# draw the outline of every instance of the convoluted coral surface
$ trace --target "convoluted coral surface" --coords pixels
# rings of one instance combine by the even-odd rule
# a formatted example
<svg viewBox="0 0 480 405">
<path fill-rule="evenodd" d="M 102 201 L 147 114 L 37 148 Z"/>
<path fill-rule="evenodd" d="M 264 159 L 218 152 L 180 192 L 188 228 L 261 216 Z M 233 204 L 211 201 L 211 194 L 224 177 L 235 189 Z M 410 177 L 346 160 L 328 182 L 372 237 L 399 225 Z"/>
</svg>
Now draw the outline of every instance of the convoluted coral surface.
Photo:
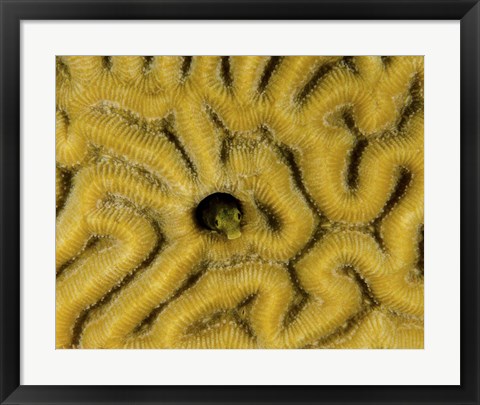
<svg viewBox="0 0 480 405">
<path fill-rule="evenodd" d="M 57 229 L 56 236 L 56 348 L 423 348 L 423 57 L 123 57 L 57 57 L 56 170 Z M 213 193 L 228 193 L 239 201 L 241 237 L 230 238 L 201 224 L 195 211 L 202 200 Z"/>
</svg>

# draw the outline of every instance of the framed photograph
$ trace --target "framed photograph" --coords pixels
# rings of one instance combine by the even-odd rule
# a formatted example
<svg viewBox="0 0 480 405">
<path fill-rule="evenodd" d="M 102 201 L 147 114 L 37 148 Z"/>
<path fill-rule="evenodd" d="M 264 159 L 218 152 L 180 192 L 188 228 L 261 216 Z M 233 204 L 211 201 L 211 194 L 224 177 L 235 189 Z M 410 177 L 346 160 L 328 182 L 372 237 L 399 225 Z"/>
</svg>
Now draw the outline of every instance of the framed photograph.
<svg viewBox="0 0 480 405">
<path fill-rule="evenodd" d="M 480 7 L 477 0 L 401 0 L 199 1 L 0 1 L 2 38 L 1 57 L 0 209 L 1 339 L 0 344 L 1 404 L 124 403 L 193 404 L 207 403 L 430 404 L 479 404 L 479 279 L 478 274 Z"/>
</svg>

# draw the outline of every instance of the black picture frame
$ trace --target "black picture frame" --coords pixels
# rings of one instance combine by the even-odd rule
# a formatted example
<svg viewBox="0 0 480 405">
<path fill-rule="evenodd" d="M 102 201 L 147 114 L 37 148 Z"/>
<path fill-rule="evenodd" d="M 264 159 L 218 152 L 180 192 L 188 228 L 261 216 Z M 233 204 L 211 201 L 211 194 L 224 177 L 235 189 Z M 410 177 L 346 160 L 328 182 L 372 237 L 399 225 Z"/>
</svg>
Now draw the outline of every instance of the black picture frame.
<svg viewBox="0 0 480 405">
<path fill-rule="evenodd" d="M 1 331 L 0 342 L 1 404 L 70 404 L 149 403 L 172 404 L 228 403 L 243 404 L 287 403 L 352 404 L 358 403 L 379 404 L 409 403 L 414 404 L 479 404 L 479 272 L 478 259 L 479 164 L 480 64 L 480 6 L 477 0 L 256 0 L 197 0 L 87 1 L 56 0 L 0 0 L 1 23 L 0 196 L 0 222 Z M 457 386 L 30 386 L 20 385 L 20 220 L 20 158 L 20 20 L 100 20 L 151 19 L 260 19 L 275 20 L 279 19 L 392 20 L 461 20 L 461 384 Z"/>
</svg>

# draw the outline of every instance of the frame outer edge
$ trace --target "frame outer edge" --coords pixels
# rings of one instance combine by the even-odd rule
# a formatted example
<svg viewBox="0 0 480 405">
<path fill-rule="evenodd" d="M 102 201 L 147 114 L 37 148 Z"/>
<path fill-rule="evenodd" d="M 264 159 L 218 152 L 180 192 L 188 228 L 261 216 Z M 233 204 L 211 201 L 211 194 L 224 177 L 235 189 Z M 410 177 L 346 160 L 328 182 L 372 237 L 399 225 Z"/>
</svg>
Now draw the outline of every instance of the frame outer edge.
<svg viewBox="0 0 480 405">
<path fill-rule="evenodd" d="M 0 0 L 9 3 L 9 7 L 18 9 L 24 19 L 66 20 L 70 19 L 79 20 L 103 20 L 116 19 L 120 20 L 139 19 L 186 19 L 239 20 L 243 19 L 260 20 L 289 20 L 293 19 L 306 20 L 318 19 L 325 20 L 331 19 L 352 20 L 424 20 L 461 19 L 479 0 L 295 0 L 144 0 L 140 1 L 130 0 L 123 0 L 120 8 L 118 0 L 100 0 L 88 3 L 84 0 L 23 0 L 14 5 L 15 0 Z"/>
<path fill-rule="evenodd" d="M 35 403 L 44 402 L 55 403 L 72 402 L 72 391 L 88 387 L 70 387 L 70 395 L 57 395 L 67 387 L 38 387 L 45 395 L 32 396 L 33 392 L 40 394 L 34 387 L 19 386 L 20 382 L 20 276 L 13 271 L 20 269 L 20 139 L 19 91 L 16 87 L 20 80 L 20 15 L 25 11 L 29 19 L 39 19 L 54 14 L 56 19 L 67 18 L 63 13 L 68 14 L 66 6 L 78 6 L 80 2 L 65 1 L 61 3 L 41 0 L 37 2 L 15 3 L 0 0 L 0 7 L 2 39 L 0 44 L 1 66 L 0 84 L 2 105 L 0 111 L 0 282 L 1 293 L 0 377 L 0 403 Z M 462 155 L 466 158 L 461 171 L 462 244 L 461 249 L 463 275 L 468 269 L 470 278 L 462 277 L 462 291 L 466 291 L 462 298 L 462 348 L 466 342 L 473 352 L 462 349 L 462 388 L 456 399 L 444 397 L 450 403 L 478 404 L 479 396 L 478 378 L 479 374 L 479 300 L 477 294 L 480 290 L 478 272 L 479 257 L 478 244 L 480 201 L 479 183 L 480 179 L 479 105 L 480 95 L 480 49 L 479 44 L 480 4 L 468 2 L 473 8 L 465 9 L 467 2 L 459 1 L 455 13 L 451 11 L 448 18 L 456 19 L 461 9 L 469 12 L 463 17 L 461 31 L 461 71 L 462 75 L 461 92 L 461 111 Z M 40 5 L 53 4 L 56 12 L 48 11 Z M 116 398 L 114 387 L 109 395 L 111 399 Z M 200 403 L 213 395 L 207 395 L 195 403 Z M 102 403 L 113 403 L 103 397 Z M 77 398 L 74 403 L 87 403 Z M 124 402 L 125 398 L 118 398 L 118 402 Z M 463 142 L 468 135 L 469 143 Z M 27 4 L 33 10 L 26 10 Z M 373 399 L 370 403 L 379 403 Z M 145 397 L 146 402 L 153 403 Z"/>
<path fill-rule="evenodd" d="M 479 356 L 480 316 L 479 299 L 480 287 L 479 266 L 480 251 L 478 238 L 480 226 L 479 221 L 480 215 L 480 122 L 479 118 L 480 110 L 480 3 L 476 3 L 464 17 L 461 23 L 461 155 L 464 159 L 461 163 L 461 290 L 461 347 L 460 351 L 461 365 L 461 386 L 470 403 L 479 404 L 480 361 Z"/>
<path fill-rule="evenodd" d="M 19 16 L 11 5 L 2 1 L 0 5 L 2 38 L 1 43 L 1 79 L 0 86 L 2 99 L 0 114 L 0 199 L 0 267 L 1 305 L 0 320 L 1 324 L 0 365 L 0 401 L 4 401 L 6 397 L 16 390 L 20 384 L 20 228 L 20 126 L 20 106 L 19 102 L 20 60 Z"/>
</svg>

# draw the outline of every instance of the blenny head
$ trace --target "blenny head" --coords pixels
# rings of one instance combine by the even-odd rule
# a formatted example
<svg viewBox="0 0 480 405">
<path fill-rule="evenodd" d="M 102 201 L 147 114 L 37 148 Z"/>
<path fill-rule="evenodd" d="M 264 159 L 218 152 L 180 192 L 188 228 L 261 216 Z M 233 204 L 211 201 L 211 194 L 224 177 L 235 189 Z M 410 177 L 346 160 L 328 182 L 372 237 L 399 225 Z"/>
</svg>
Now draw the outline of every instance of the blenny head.
<svg viewBox="0 0 480 405">
<path fill-rule="evenodd" d="M 221 207 L 218 211 L 215 217 L 213 225 L 216 230 L 226 235 L 228 239 L 236 239 L 241 236 L 240 226 L 241 218 L 241 213 L 239 209 L 235 207 Z"/>
<path fill-rule="evenodd" d="M 214 193 L 204 198 L 198 205 L 196 211 L 196 215 L 199 225 L 210 230 L 215 231 L 224 235 L 230 240 L 239 238 L 241 235 L 241 225 L 242 215 L 240 203 L 237 199 L 230 194 L 224 193 Z"/>
</svg>

